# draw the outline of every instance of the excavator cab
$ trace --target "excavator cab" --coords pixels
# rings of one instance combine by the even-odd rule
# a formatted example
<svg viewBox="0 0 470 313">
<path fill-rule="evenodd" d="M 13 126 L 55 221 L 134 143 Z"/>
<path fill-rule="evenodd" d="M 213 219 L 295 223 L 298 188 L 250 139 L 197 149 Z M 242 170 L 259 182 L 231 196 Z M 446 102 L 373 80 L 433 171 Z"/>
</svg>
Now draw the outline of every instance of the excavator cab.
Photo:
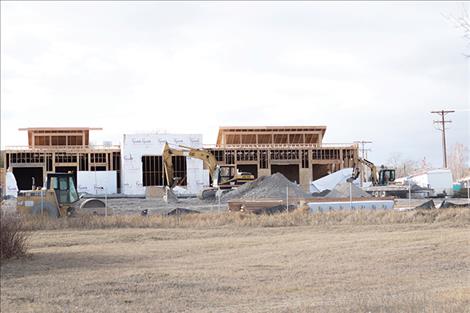
<svg viewBox="0 0 470 313">
<path fill-rule="evenodd" d="M 235 165 L 220 165 L 219 168 L 218 185 L 213 187 L 230 188 L 234 186 L 239 186 L 245 183 L 250 182 L 254 180 L 254 175 L 248 172 L 239 172 Z"/>
<path fill-rule="evenodd" d="M 77 191 L 75 187 L 74 178 L 72 174 L 68 173 L 49 173 L 47 176 L 47 189 L 53 189 L 56 195 L 58 201 L 60 205 L 66 205 L 74 203 L 79 200 L 79 196 Z"/>
<path fill-rule="evenodd" d="M 217 182 L 215 183 L 218 184 L 214 187 L 218 187 L 218 185 L 223 185 L 228 182 L 235 176 L 236 170 L 235 166 L 231 166 L 230 165 L 226 166 L 219 166 Z"/>
<path fill-rule="evenodd" d="M 371 162 L 367 160 L 362 158 L 357 158 L 358 161 L 353 168 L 352 176 L 347 180 L 350 182 L 354 181 L 355 179 L 359 177 L 361 169 L 360 170 L 359 163 L 360 163 L 366 166 L 370 169 L 370 180 L 373 186 L 386 186 L 395 181 L 396 176 L 395 169 L 386 167 L 382 165 L 379 169 Z"/>
<path fill-rule="evenodd" d="M 379 170 L 378 185 L 382 186 L 386 186 L 387 185 L 391 182 L 395 181 L 395 169 L 392 169 L 382 168 Z"/>
</svg>

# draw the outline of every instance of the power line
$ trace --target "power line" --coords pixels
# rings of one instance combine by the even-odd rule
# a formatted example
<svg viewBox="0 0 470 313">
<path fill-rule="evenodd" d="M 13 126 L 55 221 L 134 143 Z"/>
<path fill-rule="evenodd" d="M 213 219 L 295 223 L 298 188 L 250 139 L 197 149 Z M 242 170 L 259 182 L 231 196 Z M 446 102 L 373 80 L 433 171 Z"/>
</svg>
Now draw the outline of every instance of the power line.
<svg viewBox="0 0 470 313">
<path fill-rule="evenodd" d="M 372 141 L 355 141 L 353 142 L 361 145 L 361 150 L 360 148 L 361 152 L 362 158 L 365 158 L 365 153 L 366 151 L 370 151 L 370 149 L 365 149 L 365 145 L 368 144 L 372 143 Z"/>
<path fill-rule="evenodd" d="M 450 120 L 446 120 L 445 117 L 447 114 L 456 112 L 453 110 L 441 110 L 439 111 L 431 111 L 432 114 L 437 114 L 441 116 L 441 120 L 435 120 L 434 119 L 433 124 L 438 124 L 438 130 L 440 130 L 442 134 L 442 138 L 443 158 L 443 167 L 447 169 L 447 163 L 446 142 L 446 124 L 453 122 Z"/>
</svg>

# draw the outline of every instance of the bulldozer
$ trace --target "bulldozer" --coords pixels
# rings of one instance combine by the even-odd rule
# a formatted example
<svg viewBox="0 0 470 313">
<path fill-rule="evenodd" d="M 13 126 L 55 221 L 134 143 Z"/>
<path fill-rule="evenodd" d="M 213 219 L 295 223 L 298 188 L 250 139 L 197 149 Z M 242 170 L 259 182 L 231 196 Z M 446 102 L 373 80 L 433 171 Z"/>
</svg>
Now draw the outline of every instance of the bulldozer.
<svg viewBox="0 0 470 313">
<path fill-rule="evenodd" d="M 71 173 L 49 173 L 47 176 L 47 188 L 32 190 L 19 191 L 17 199 L 17 212 L 23 215 L 41 215 L 55 218 L 72 216 L 81 213 L 89 212 L 95 214 L 107 214 L 106 204 L 97 198 L 81 199 L 75 187 L 74 178 Z"/>
<path fill-rule="evenodd" d="M 238 172 L 238 171 L 235 165 L 218 165 L 216 158 L 210 151 L 188 147 L 181 145 L 177 146 L 181 149 L 171 148 L 168 143 L 165 143 L 163 154 L 163 160 L 166 179 L 170 188 L 172 188 L 178 184 L 178 180 L 174 176 L 174 171 L 172 159 L 172 156 L 183 156 L 195 158 L 202 160 L 209 171 L 212 183 L 211 187 L 205 189 L 197 195 L 199 199 L 210 199 L 215 197 L 217 190 L 228 190 L 239 186 L 245 183 L 253 181 L 255 178 L 253 174 L 246 172 Z"/>
</svg>

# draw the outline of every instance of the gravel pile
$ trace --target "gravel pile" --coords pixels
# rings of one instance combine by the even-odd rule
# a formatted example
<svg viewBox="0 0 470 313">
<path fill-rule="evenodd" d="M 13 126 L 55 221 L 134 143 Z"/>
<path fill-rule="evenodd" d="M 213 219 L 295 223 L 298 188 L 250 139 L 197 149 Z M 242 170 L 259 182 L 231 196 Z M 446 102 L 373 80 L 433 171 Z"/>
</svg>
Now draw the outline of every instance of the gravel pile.
<svg viewBox="0 0 470 313">
<path fill-rule="evenodd" d="M 274 175 L 260 177 L 253 181 L 245 184 L 234 190 L 225 194 L 221 197 L 221 201 L 225 202 L 229 200 L 236 199 L 252 200 L 261 199 L 286 199 L 288 188 L 288 194 L 289 198 L 307 198 L 312 196 L 310 194 L 305 192 L 297 185 L 288 180 L 285 176 L 279 173 L 272 174 Z"/>
<path fill-rule="evenodd" d="M 339 184 L 325 196 L 327 197 L 325 198 L 349 198 L 350 196 L 350 184 L 346 182 L 344 183 Z M 352 197 L 355 198 L 369 198 L 372 196 L 360 188 L 353 184 L 352 183 L 351 189 Z"/>
</svg>

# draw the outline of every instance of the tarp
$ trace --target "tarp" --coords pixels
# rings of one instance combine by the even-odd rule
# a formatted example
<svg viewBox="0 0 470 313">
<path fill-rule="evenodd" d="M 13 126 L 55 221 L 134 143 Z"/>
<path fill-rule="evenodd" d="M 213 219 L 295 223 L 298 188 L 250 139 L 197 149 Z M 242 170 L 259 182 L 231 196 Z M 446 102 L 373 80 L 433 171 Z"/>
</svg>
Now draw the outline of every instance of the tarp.
<svg viewBox="0 0 470 313">
<path fill-rule="evenodd" d="M 338 184 L 346 182 L 347 179 L 351 177 L 353 169 L 351 168 L 346 168 L 323 177 L 312 182 L 310 186 L 310 192 L 320 192 L 327 189 L 332 191 Z"/>
<path fill-rule="evenodd" d="M 451 202 L 447 200 L 444 200 L 441 204 L 439 208 L 443 209 L 446 208 L 468 208 L 470 207 L 470 203 L 463 203 L 459 204 Z"/>
<path fill-rule="evenodd" d="M 18 193 L 18 189 L 16 179 L 14 175 L 11 171 L 7 171 L 6 174 L 6 185 L 5 196 L 10 197 L 14 197 L 16 198 Z"/>
<path fill-rule="evenodd" d="M 435 204 L 433 200 L 432 199 L 428 201 L 427 201 L 416 207 L 414 208 L 417 209 L 433 209 L 435 208 Z"/>
</svg>

